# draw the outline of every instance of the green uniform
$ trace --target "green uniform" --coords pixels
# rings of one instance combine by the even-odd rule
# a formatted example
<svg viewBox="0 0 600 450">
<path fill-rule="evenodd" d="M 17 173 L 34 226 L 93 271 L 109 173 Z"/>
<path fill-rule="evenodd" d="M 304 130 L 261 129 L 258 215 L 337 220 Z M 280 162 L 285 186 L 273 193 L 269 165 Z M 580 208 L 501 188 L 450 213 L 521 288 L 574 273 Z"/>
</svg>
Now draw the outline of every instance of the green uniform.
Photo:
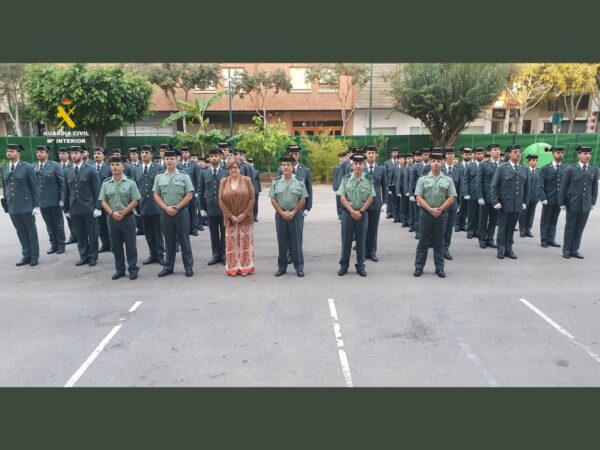
<svg viewBox="0 0 600 450">
<path fill-rule="evenodd" d="M 444 238 L 446 223 L 449 215 L 445 210 L 440 216 L 434 217 L 428 210 L 422 209 L 419 215 L 419 221 L 420 235 L 416 255 L 415 265 L 416 269 L 423 269 L 425 265 L 429 246 L 433 243 L 434 259 L 436 270 L 444 270 Z M 422 196 L 429 206 L 433 208 L 438 208 L 450 197 L 456 197 L 457 195 L 453 180 L 449 177 L 440 172 L 439 176 L 435 177 L 431 171 L 418 179 L 415 190 L 415 196 Z"/>
<path fill-rule="evenodd" d="M 303 271 L 302 230 L 302 213 L 300 210 L 291 221 L 287 221 L 280 214 L 276 213 L 275 218 L 278 247 L 278 269 L 285 271 L 288 265 L 287 258 L 287 253 L 288 245 L 291 245 L 292 253 L 292 261 L 296 271 Z M 282 176 L 274 179 L 269 192 L 269 197 L 274 198 L 284 211 L 292 211 L 301 199 L 309 196 L 304 182 L 297 179 L 293 173 L 288 183 Z"/>
<path fill-rule="evenodd" d="M 341 224 L 342 244 L 342 252 L 340 262 L 342 268 L 347 269 L 349 265 L 352 246 L 352 237 L 354 233 L 356 237 L 356 243 L 357 263 L 355 266 L 357 270 L 364 270 L 366 254 L 366 236 L 368 225 L 368 215 L 366 212 L 357 220 L 353 219 L 345 207 L 342 212 Z M 376 195 L 372 181 L 363 174 L 357 180 L 352 172 L 344 176 L 336 194 L 347 199 L 353 209 L 358 210 L 362 207 L 369 197 L 375 197 Z"/>
<path fill-rule="evenodd" d="M 139 269 L 137 263 L 136 228 L 136 223 L 132 212 L 131 212 L 120 221 L 114 220 L 111 216 L 107 216 L 108 228 L 112 245 L 112 249 L 115 259 L 116 274 L 125 274 L 125 253 L 126 251 L 128 270 L 131 275 L 137 275 Z M 101 188 L 99 196 L 99 200 L 108 203 L 113 212 L 122 211 L 133 201 L 139 201 L 141 198 L 137 185 L 133 180 L 123 175 L 120 181 L 117 182 L 113 177 L 106 179 Z"/>
<path fill-rule="evenodd" d="M 183 208 L 179 210 L 175 216 L 169 216 L 164 210 L 161 214 L 161 227 L 165 240 L 166 252 L 167 256 L 164 268 L 172 272 L 175 263 L 176 245 L 176 240 L 180 242 L 183 263 L 186 270 L 191 270 L 193 266 L 193 257 L 189 237 L 190 225 L 190 221 L 188 208 Z M 194 187 L 188 174 L 176 169 L 174 173 L 170 174 L 166 171 L 156 175 L 153 188 L 153 191 L 158 194 L 167 206 L 176 206 L 188 192 L 194 192 Z"/>
</svg>

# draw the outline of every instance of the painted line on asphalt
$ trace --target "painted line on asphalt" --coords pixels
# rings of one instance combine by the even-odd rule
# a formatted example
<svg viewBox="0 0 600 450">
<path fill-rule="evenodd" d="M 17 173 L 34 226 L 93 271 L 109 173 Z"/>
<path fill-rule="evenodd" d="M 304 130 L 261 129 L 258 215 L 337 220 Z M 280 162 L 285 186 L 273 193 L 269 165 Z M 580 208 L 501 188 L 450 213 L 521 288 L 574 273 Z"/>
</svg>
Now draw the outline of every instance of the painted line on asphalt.
<svg viewBox="0 0 600 450">
<path fill-rule="evenodd" d="M 81 377 L 87 370 L 113 337 L 116 335 L 123 325 L 124 324 L 119 324 L 114 327 L 104 338 L 92 352 L 86 360 L 72 376 L 67 382 L 64 387 L 73 387 Z M 142 302 L 137 300 L 133 305 L 128 312 L 131 313 L 135 311 L 139 307 Z M 124 321 L 126 319 L 121 317 L 120 321 Z"/>
<path fill-rule="evenodd" d="M 344 349 L 344 343 L 342 338 L 340 325 L 334 301 L 333 299 L 328 299 L 330 312 L 332 320 L 334 332 L 338 349 L 338 353 L 345 381 L 345 387 L 353 387 L 350 369 L 348 361 L 347 355 Z"/>
<path fill-rule="evenodd" d="M 497 380 L 484 363 L 482 359 L 476 354 L 462 336 L 443 308 L 438 311 L 438 316 L 443 324 L 458 344 L 461 349 L 466 355 L 486 381 L 490 387 L 498 387 L 499 385 Z"/>
<path fill-rule="evenodd" d="M 580 342 L 569 332 L 536 307 L 525 299 L 520 297 L 519 301 L 521 302 L 563 335 L 565 336 L 574 344 L 585 351 L 587 354 L 597 362 L 600 363 L 600 356 L 592 351 L 589 347 L 584 344 Z"/>
</svg>

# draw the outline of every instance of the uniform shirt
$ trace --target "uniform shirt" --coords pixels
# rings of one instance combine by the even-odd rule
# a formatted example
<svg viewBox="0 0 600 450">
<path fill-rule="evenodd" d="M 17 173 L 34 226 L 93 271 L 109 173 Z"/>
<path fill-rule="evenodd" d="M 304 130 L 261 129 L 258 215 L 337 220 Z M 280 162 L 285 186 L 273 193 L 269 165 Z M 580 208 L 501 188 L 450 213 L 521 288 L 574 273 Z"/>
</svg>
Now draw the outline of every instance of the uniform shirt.
<svg viewBox="0 0 600 450">
<path fill-rule="evenodd" d="M 455 187 L 452 179 L 440 172 L 439 176 L 435 177 L 432 172 L 419 178 L 415 191 L 415 196 L 419 195 L 424 197 L 425 201 L 433 208 L 438 208 L 445 202 L 448 197 L 456 197 L 457 195 Z"/>
<path fill-rule="evenodd" d="M 372 181 L 367 178 L 363 172 L 358 180 L 353 174 L 345 176 L 342 181 L 340 187 L 336 193 L 337 195 L 346 197 L 353 209 L 357 210 L 361 208 L 369 197 L 375 197 L 376 195 Z"/>
<path fill-rule="evenodd" d="M 155 178 L 153 189 L 162 199 L 167 206 L 172 206 L 176 205 L 180 202 L 187 192 L 193 192 L 194 188 L 189 175 L 176 169 L 174 173 L 171 175 L 166 171 L 158 174 Z"/>
<path fill-rule="evenodd" d="M 294 209 L 299 201 L 303 198 L 307 198 L 308 194 L 304 182 L 298 180 L 293 173 L 291 179 L 288 183 L 283 176 L 275 179 L 271 186 L 269 193 L 269 197 L 274 197 L 281 208 L 285 211 L 290 211 Z"/>
<path fill-rule="evenodd" d="M 113 177 L 107 179 L 102 185 L 99 196 L 99 200 L 107 202 L 114 211 L 122 211 L 133 201 L 139 201 L 141 198 L 137 185 L 133 180 L 123 175 L 120 181 L 117 182 Z"/>
</svg>

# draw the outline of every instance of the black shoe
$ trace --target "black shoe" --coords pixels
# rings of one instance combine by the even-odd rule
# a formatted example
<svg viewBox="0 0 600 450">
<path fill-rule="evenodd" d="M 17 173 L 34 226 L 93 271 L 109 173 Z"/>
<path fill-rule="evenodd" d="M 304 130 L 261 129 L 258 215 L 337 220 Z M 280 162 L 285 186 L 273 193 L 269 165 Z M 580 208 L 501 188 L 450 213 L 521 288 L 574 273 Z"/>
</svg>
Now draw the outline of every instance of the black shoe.
<svg viewBox="0 0 600 450">
<path fill-rule="evenodd" d="M 190 235 L 197 236 L 198 236 L 198 231 L 197 229 L 193 229 L 192 231 L 191 229 Z"/>
<path fill-rule="evenodd" d="M 356 245 L 353 245 L 352 249 L 353 251 L 356 250 Z"/>
<path fill-rule="evenodd" d="M 448 260 L 453 260 L 453 259 L 452 255 L 448 252 L 444 253 L 444 258 Z"/>
<path fill-rule="evenodd" d="M 401 222 L 397 219 L 395 219 L 394 218 L 393 223 L 396 223 Z"/>
<path fill-rule="evenodd" d="M 505 254 L 508 258 L 513 259 L 517 259 L 517 257 L 515 253 L 511 251 L 507 251 L 506 253 L 505 251 Z"/>
<path fill-rule="evenodd" d="M 113 280 L 117 280 L 123 277 L 125 277 L 125 273 L 120 273 L 116 272 L 118 273 L 113 274 L 111 278 Z"/>
<path fill-rule="evenodd" d="M 23 257 L 20 261 L 16 263 L 16 266 L 22 266 L 26 265 L 30 263 L 30 258 L 27 258 Z"/>
<path fill-rule="evenodd" d="M 92 266 L 96 266 L 97 262 L 97 260 L 95 259 L 91 259 L 88 261 L 88 265 L 94 267 Z"/>
<path fill-rule="evenodd" d="M 47 254 L 52 254 L 56 253 L 58 249 L 54 247 L 50 248 L 47 252 Z"/>
<path fill-rule="evenodd" d="M 300 277 L 304 277 L 305 275 L 303 271 L 302 270 L 298 270 L 297 272 L 297 276 Z"/>
<path fill-rule="evenodd" d="M 402 226 L 402 228 L 406 228 L 409 226 L 407 224 L 403 223 Z"/>
<path fill-rule="evenodd" d="M 523 238 L 527 237 L 526 236 L 526 234 L 524 233 L 520 233 L 520 237 Z"/>
<path fill-rule="evenodd" d="M 378 257 L 375 255 L 371 255 L 369 259 L 370 259 L 374 262 L 378 262 Z"/>
<path fill-rule="evenodd" d="M 571 252 L 571 256 L 576 258 L 579 259 L 584 259 L 584 256 L 580 253 L 577 251 L 573 252 Z M 33 265 L 32 263 L 31 265 Z M 33 262 L 33 259 L 32 260 Z"/>
<path fill-rule="evenodd" d="M 467 234 L 467 239 L 473 239 L 474 235 L 472 234 Z"/>
<path fill-rule="evenodd" d="M 225 266 L 226 265 L 225 260 L 226 259 L 221 259 L 221 264 Z"/>
<path fill-rule="evenodd" d="M 185 271 L 185 275 L 186 277 L 190 277 L 194 274 L 192 269 L 186 269 Z"/>
<path fill-rule="evenodd" d="M 388 219 L 392 218 L 392 217 L 391 213 L 390 215 L 386 215 L 386 219 Z"/>
<path fill-rule="evenodd" d="M 77 241 L 76 237 L 72 236 L 65 242 L 65 246 L 66 245 L 72 244 L 77 242 Z"/>
<path fill-rule="evenodd" d="M 344 267 L 340 268 L 338 272 L 338 276 L 343 276 L 348 272 L 348 268 L 342 268 Z"/>
<path fill-rule="evenodd" d="M 219 258 L 213 257 L 208 263 L 208 265 L 213 265 L 218 263 L 221 262 Z"/>
<path fill-rule="evenodd" d="M 409 232 L 414 232 L 414 227 L 409 227 L 409 231 L 408 229 Z"/>
<path fill-rule="evenodd" d="M 129 278 L 131 280 L 136 280 L 138 277 L 138 273 L 134 272 L 135 273 L 130 273 Z"/>
<path fill-rule="evenodd" d="M 200 227 L 199 225 L 198 231 L 204 231 L 204 227 L 201 225 Z"/>
<path fill-rule="evenodd" d="M 160 257 L 159 264 L 162 266 L 166 265 L 166 262 L 164 258 L 165 257 L 161 258 Z"/>
<path fill-rule="evenodd" d="M 563 253 L 563 258 L 568 259 L 572 258 L 571 257 L 571 255 L 566 253 Z"/>
<path fill-rule="evenodd" d="M 497 258 L 500 259 L 504 259 L 505 255 L 504 253 L 499 251 L 497 254 Z"/>
<path fill-rule="evenodd" d="M 101 253 L 110 251 L 110 247 L 108 246 L 102 246 L 98 251 L 98 253 Z"/>
<path fill-rule="evenodd" d="M 156 258 L 152 257 L 149 257 L 141 263 L 144 265 L 146 265 L 154 263 L 158 263 L 160 261 Z"/>
<path fill-rule="evenodd" d="M 446 277 L 444 270 L 440 269 L 436 270 L 435 273 L 439 276 L 437 277 L 444 278 Z"/>
<path fill-rule="evenodd" d="M 168 275 L 173 274 L 173 270 L 168 269 L 164 268 L 163 269 L 161 272 L 159 272 L 157 276 L 160 277 L 164 277 Z"/>
<path fill-rule="evenodd" d="M 463 230 L 459 227 L 454 227 L 454 232 L 459 232 Z"/>
<path fill-rule="evenodd" d="M 421 269 L 415 269 L 414 274 L 413 272 L 414 277 L 419 277 L 423 274 L 423 270 Z"/>
<path fill-rule="evenodd" d="M 485 249 L 487 248 L 487 244 L 484 242 L 480 241 L 479 244 L 480 248 Z"/>
<path fill-rule="evenodd" d="M 548 245 L 552 247 L 560 248 L 561 246 L 562 245 L 555 243 L 557 242 L 549 242 Z"/>
<path fill-rule="evenodd" d="M 535 236 L 529 231 L 528 231 L 524 234 L 528 237 L 534 238 L 533 237 Z"/>
<path fill-rule="evenodd" d="M 543 241 L 541 243 L 541 247 L 547 248 L 550 245 L 547 242 Z"/>
<path fill-rule="evenodd" d="M 38 258 L 33 258 L 33 256 L 30 260 L 29 264 L 30 266 L 34 266 L 38 265 Z M 581 255 L 581 259 L 583 258 Z"/>
<path fill-rule="evenodd" d="M 259 222 L 259 220 L 255 218 L 254 221 L 255 222 Z"/>
<path fill-rule="evenodd" d="M 74 264 L 77 266 L 82 266 L 88 263 L 88 260 L 86 259 L 81 259 L 76 263 Z"/>
<path fill-rule="evenodd" d="M 497 248 L 497 245 L 493 242 L 495 241 L 490 241 L 486 242 L 487 246 L 491 248 Z"/>
<path fill-rule="evenodd" d="M 136 231 L 136 235 L 144 235 L 144 234 L 143 230 L 139 229 L 137 230 Z"/>
<path fill-rule="evenodd" d="M 366 277 L 367 275 L 366 271 L 363 269 L 357 269 L 357 273 L 362 277 Z"/>
<path fill-rule="evenodd" d="M 65 248 L 63 247 L 58 247 L 57 251 L 56 252 L 57 254 L 61 254 L 65 253 Z"/>
<path fill-rule="evenodd" d="M 287 271 L 283 269 L 279 269 L 274 273 L 275 277 L 279 277 L 285 274 L 286 272 Z"/>
</svg>

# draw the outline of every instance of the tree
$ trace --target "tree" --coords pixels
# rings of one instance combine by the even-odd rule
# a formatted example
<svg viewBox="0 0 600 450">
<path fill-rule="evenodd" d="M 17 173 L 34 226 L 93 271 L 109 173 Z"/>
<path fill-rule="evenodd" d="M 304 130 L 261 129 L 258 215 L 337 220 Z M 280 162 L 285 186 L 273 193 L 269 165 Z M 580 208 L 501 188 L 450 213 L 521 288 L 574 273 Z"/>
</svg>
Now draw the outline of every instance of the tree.
<svg viewBox="0 0 600 450">
<path fill-rule="evenodd" d="M 315 64 L 308 67 L 306 74 L 306 82 L 310 83 L 314 81 L 332 88 L 335 92 L 341 105 L 342 129 L 341 134 L 345 136 L 346 125 L 355 111 L 356 105 L 351 96 L 352 93 L 357 94 L 366 84 L 369 78 L 369 66 L 364 64 L 355 64 L 338 63 L 334 64 Z"/>
<path fill-rule="evenodd" d="M 279 121 L 273 123 L 265 124 L 260 116 L 255 116 L 252 121 L 256 122 L 254 126 L 242 131 L 237 146 L 245 150 L 248 155 L 258 160 L 262 161 L 266 168 L 272 180 L 271 165 L 271 160 L 277 155 L 289 144 L 295 143 L 286 131 L 284 123 Z"/>
<path fill-rule="evenodd" d="M 517 64 L 513 66 L 513 70 L 507 84 L 506 90 L 509 95 L 519 106 L 519 114 L 515 119 L 515 129 L 518 134 L 522 134 L 522 121 L 526 113 L 537 106 L 548 94 L 553 87 L 544 76 L 545 64 Z"/>
<path fill-rule="evenodd" d="M 578 109 L 582 99 L 586 95 L 592 97 L 597 90 L 597 78 L 598 64 L 576 64 L 569 63 L 565 64 L 548 64 L 544 72 L 544 81 L 553 86 L 549 94 L 555 98 L 562 97 L 565 112 L 569 120 L 568 133 L 572 132 Z"/>
<path fill-rule="evenodd" d="M 270 72 L 260 71 L 251 74 L 244 72 L 230 81 L 231 89 L 233 95 L 238 95 L 242 100 L 246 95 L 250 99 L 256 111 L 262 119 L 265 125 L 267 122 L 267 118 L 266 114 L 268 101 L 281 91 L 289 92 L 292 88 L 291 79 L 282 69 L 277 68 Z"/>
<path fill-rule="evenodd" d="M 195 122 L 200 124 L 200 130 L 195 134 L 184 132 L 177 132 L 176 137 L 177 145 L 185 145 L 190 146 L 195 150 L 201 152 L 203 156 L 210 146 L 224 140 L 228 137 L 222 130 L 216 129 L 209 130 L 210 121 L 208 117 L 205 117 L 206 110 L 227 93 L 223 91 L 208 98 L 203 97 L 199 99 L 195 96 L 193 104 L 182 101 L 177 101 L 177 104 L 182 110 L 173 114 L 163 121 L 161 125 L 164 126 L 177 121 L 183 118 L 184 122 L 189 121 L 191 124 Z"/>
<path fill-rule="evenodd" d="M 433 144 L 437 146 L 452 145 L 461 131 L 471 122 L 477 119 L 482 113 L 485 107 L 493 102 L 503 90 L 510 72 L 510 66 L 496 64 L 409 64 L 393 73 L 390 78 L 390 94 L 395 102 L 395 109 L 419 120 L 427 127 L 431 134 Z"/>
<path fill-rule="evenodd" d="M 308 163 L 311 168 L 313 180 L 320 183 L 328 184 L 332 181 L 333 170 L 335 166 L 339 161 L 338 154 L 349 147 L 350 141 L 339 139 L 325 132 L 314 139 L 310 139 L 305 137 L 301 139 L 302 148 L 308 153 Z"/>
<path fill-rule="evenodd" d="M 23 136 L 21 125 L 22 118 L 21 113 L 24 106 L 24 101 L 22 89 L 22 85 L 25 72 L 26 64 L 0 64 L 0 104 L 7 113 L 10 120 L 13 124 L 17 136 Z"/>
<path fill-rule="evenodd" d="M 221 70 L 219 64 L 191 64 L 183 63 L 179 64 L 167 63 L 160 64 L 137 64 L 133 66 L 138 72 L 146 76 L 151 83 L 159 87 L 167 98 L 178 104 L 176 96 L 177 88 L 183 92 L 185 102 L 188 102 L 190 92 L 194 89 L 204 90 L 212 87 L 216 88 L 219 83 L 221 75 Z M 184 133 L 187 131 L 186 122 L 184 119 L 183 124 Z"/>
<path fill-rule="evenodd" d="M 71 100 L 75 108 L 72 116 L 77 130 L 89 131 L 92 144 L 106 146 L 106 134 L 117 130 L 126 124 L 134 123 L 147 117 L 153 88 L 144 77 L 129 70 L 122 66 L 90 66 L 83 64 L 75 64 L 67 66 L 45 64 L 28 65 L 23 83 L 32 113 L 39 119 L 52 126 L 58 126 L 61 120 L 57 115 L 57 108 L 64 99 Z"/>
</svg>

